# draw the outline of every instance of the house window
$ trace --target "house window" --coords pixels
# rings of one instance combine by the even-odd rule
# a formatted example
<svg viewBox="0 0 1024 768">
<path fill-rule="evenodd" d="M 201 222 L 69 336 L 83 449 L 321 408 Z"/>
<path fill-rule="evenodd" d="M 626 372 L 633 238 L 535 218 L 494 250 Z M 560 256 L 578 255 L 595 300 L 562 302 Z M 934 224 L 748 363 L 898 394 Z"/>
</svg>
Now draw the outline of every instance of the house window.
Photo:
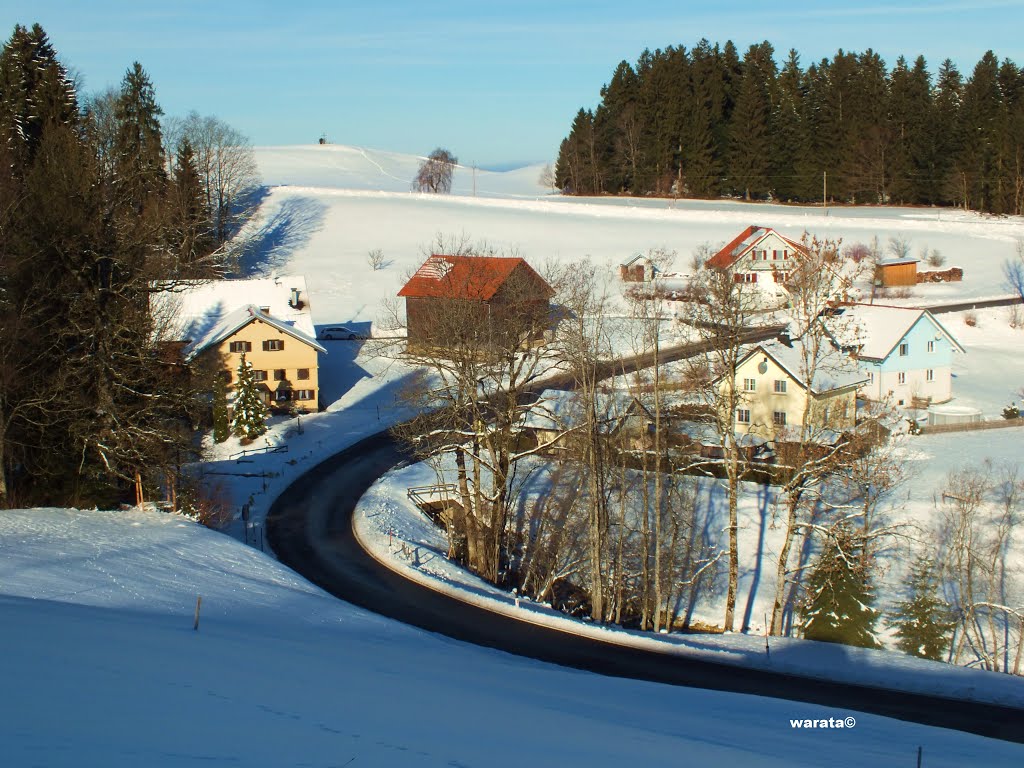
<svg viewBox="0 0 1024 768">
<path fill-rule="evenodd" d="M 229 351 L 232 353 L 238 353 L 251 352 L 252 348 L 251 342 L 245 341 L 234 341 L 229 343 Z"/>
<path fill-rule="evenodd" d="M 933 341 L 928 341 L 927 344 L 927 352 L 932 353 L 935 351 L 935 342 Z"/>
<path fill-rule="evenodd" d="M 737 422 L 743 424 L 749 424 L 751 417 L 749 409 L 737 409 Z"/>
<path fill-rule="evenodd" d="M 286 377 L 286 369 L 275 369 L 274 372 L 274 377 L 273 377 L 275 381 L 283 381 Z"/>
<path fill-rule="evenodd" d="M 774 380 L 774 389 L 775 393 L 784 394 L 787 392 L 787 380 Z"/>
<path fill-rule="evenodd" d="M 748 392 L 752 392 L 756 391 L 756 379 L 750 378 L 744 378 L 743 383 L 743 390 Z"/>
<path fill-rule="evenodd" d="M 772 254 L 773 253 L 772 257 L 773 261 L 776 260 L 778 260 L 778 250 L 773 250 Z"/>
<path fill-rule="evenodd" d="M 868 383 L 874 384 L 874 374 L 871 370 L 866 372 Z"/>
<path fill-rule="evenodd" d="M 757 283 L 757 273 L 748 273 L 744 275 L 744 282 L 749 283 Z"/>
<path fill-rule="evenodd" d="M 281 351 L 284 347 L 283 340 L 280 339 L 264 340 L 262 345 L 263 351 Z"/>
<path fill-rule="evenodd" d="M 298 400 L 310 400 L 314 399 L 314 390 L 306 389 L 301 389 L 293 391 L 293 399 Z"/>
<path fill-rule="evenodd" d="M 783 256 L 784 260 L 787 260 L 789 257 L 788 249 L 783 251 Z"/>
<path fill-rule="evenodd" d="M 929 382 L 933 382 L 934 380 L 934 370 L 932 369 L 927 369 L 926 372 L 926 381 Z"/>
<path fill-rule="evenodd" d="M 906 376 L 905 372 L 899 372 L 898 375 L 898 384 L 902 384 L 901 385 L 906 383 Z"/>
<path fill-rule="evenodd" d="M 253 381 L 266 381 L 268 378 L 268 372 L 265 370 L 257 370 L 252 370 Z"/>
<path fill-rule="evenodd" d="M 297 380 L 308 380 L 310 377 L 310 373 L 309 369 L 297 369 Z"/>
<path fill-rule="evenodd" d="M 275 394 L 275 397 L 278 402 L 285 402 L 291 399 L 291 391 L 287 389 L 278 389 Z"/>
<path fill-rule="evenodd" d="M 899 345 L 899 356 L 908 356 L 908 343 L 903 343 Z"/>
<path fill-rule="evenodd" d="M 773 424 L 776 426 L 786 426 L 787 422 L 787 413 L 784 411 L 773 411 Z"/>
</svg>

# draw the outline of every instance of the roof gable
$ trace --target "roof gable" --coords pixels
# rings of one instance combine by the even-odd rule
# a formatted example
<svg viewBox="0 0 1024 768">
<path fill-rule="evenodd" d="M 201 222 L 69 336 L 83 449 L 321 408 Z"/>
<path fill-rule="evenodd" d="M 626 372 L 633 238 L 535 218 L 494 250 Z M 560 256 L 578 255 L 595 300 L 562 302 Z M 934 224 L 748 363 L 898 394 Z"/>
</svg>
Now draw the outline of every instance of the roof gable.
<svg viewBox="0 0 1024 768">
<path fill-rule="evenodd" d="M 186 361 L 190 361 L 206 350 L 223 342 L 254 321 L 259 320 L 325 354 L 327 350 L 312 337 L 290 324 L 263 312 L 260 308 L 251 304 L 226 314 L 221 320 L 198 339 L 190 340 L 183 350 Z"/>
<path fill-rule="evenodd" d="M 810 389 L 812 394 L 819 395 L 855 387 L 867 381 L 867 377 L 857 370 L 855 364 L 847 357 L 825 344 L 827 352 L 817 361 Z M 801 388 L 806 389 L 801 368 L 803 364 L 799 341 L 792 341 L 792 347 L 778 341 L 758 344 L 738 361 L 737 369 L 758 353 L 767 356 Z"/>
<path fill-rule="evenodd" d="M 757 225 L 750 225 L 705 263 L 707 268 L 727 269 L 733 265 L 751 251 L 756 249 L 758 245 L 768 237 L 773 236 L 778 238 L 797 253 L 801 254 L 805 253 L 804 247 L 799 243 L 783 236 L 774 229 Z"/>
<path fill-rule="evenodd" d="M 461 256 L 434 254 L 425 261 L 398 293 L 399 297 L 446 298 L 482 301 L 490 301 L 505 286 L 513 275 L 517 273 L 536 285 L 544 298 L 550 298 L 554 292 L 523 258 L 515 257 Z"/>
<path fill-rule="evenodd" d="M 954 349 L 960 352 L 966 351 L 958 342 L 927 309 L 873 304 L 855 304 L 842 307 L 839 313 L 824 322 L 831 338 L 843 349 L 853 350 L 860 359 L 886 360 L 922 320 L 927 321 L 950 342 Z"/>
</svg>

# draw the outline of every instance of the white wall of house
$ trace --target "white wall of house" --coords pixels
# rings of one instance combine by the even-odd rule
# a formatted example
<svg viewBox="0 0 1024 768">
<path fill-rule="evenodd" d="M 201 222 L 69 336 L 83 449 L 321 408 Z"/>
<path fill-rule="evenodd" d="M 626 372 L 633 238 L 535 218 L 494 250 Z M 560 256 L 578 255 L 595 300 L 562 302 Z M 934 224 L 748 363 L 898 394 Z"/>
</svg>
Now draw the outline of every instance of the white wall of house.
<svg viewBox="0 0 1024 768">
<path fill-rule="evenodd" d="M 893 405 L 910 406 L 915 398 L 925 399 L 930 398 L 933 403 L 946 402 L 952 398 L 952 372 L 950 366 L 937 366 L 933 368 L 919 368 L 903 371 L 883 370 L 880 365 L 866 365 L 863 370 L 872 379 L 862 387 L 861 392 L 873 400 L 882 400 L 888 397 Z"/>
</svg>

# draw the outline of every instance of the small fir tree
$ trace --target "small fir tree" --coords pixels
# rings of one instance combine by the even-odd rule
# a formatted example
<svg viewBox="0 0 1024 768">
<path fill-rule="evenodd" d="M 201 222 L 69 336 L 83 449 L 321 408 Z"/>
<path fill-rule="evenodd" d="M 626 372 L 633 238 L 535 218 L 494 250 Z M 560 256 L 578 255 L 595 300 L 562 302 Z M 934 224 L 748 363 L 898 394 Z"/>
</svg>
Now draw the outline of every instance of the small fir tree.
<svg viewBox="0 0 1024 768">
<path fill-rule="evenodd" d="M 880 647 L 874 634 L 878 613 L 872 606 L 875 598 L 868 571 L 860 556 L 861 543 L 847 525 L 843 524 L 832 531 L 807 584 L 807 597 L 802 611 L 804 638 L 869 648 Z"/>
<path fill-rule="evenodd" d="M 942 660 L 949 646 L 951 632 L 955 624 L 950 606 L 938 596 L 938 581 L 934 560 L 920 555 L 912 565 L 909 583 L 909 599 L 897 603 L 889 621 L 898 638 L 897 647 L 906 653 L 927 659 Z"/>
<path fill-rule="evenodd" d="M 227 389 L 227 383 L 224 375 L 218 373 L 215 377 L 213 395 L 213 434 L 215 442 L 221 443 L 227 440 L 231 433 L 231 423 L 228 410 Z"/>
<path fill-rule="evenodd" d="M 234 412 L 232 422 L 232 431 L 236 436 L 250 441 L 264 434 L 267 430 L 266 423 L 267 409 L 260 395 L 258 384 L 253 375 L 251 363 L 247 362 L 243 353 L 238 370 L 238 381 L 234 404 Z"/>
</svg>

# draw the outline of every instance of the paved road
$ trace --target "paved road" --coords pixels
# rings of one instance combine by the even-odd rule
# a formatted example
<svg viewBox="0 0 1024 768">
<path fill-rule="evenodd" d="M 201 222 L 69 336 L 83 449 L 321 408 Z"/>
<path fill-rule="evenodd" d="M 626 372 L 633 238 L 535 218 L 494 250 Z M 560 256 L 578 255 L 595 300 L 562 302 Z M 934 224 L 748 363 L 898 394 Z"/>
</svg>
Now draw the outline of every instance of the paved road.
<svg viewBox="0 0 1024 768">
<path fill-rule="evenodd" d="M 927 309 L 933 314 L 937 314 L 957 312 L 975 309 L 1010 306 L 1022 303 L 1020 297 L 1014 296 L 1009 296 L 1004 298 L 990 299 L 985 299 L 973 301 L 968 300 L 959 302 L 941 304 L 925 305 L 921 307 Z"/>
<path fill-rule="evenodd" d="M 460 640 L 550 662 L 608 675 L 731 692 L 769 696 L 827 706 L 826 718 L 836 710 L 865 712 L 1017 742 L 1024 743 L 1024 710 L 808 679 L 662 655 L 646 651 L 609 645 L 490 613 L 410 582 L 377 563 L 356 543 L 350 521 L 357 500 L 382 473 L 406 459 L 388 435 L 379 433 L 324 461 L 289 487 L 272 507 L 267 520 L 270 542 L 282 561 L 335 596 L 391 618 Z"/>
</svg>

